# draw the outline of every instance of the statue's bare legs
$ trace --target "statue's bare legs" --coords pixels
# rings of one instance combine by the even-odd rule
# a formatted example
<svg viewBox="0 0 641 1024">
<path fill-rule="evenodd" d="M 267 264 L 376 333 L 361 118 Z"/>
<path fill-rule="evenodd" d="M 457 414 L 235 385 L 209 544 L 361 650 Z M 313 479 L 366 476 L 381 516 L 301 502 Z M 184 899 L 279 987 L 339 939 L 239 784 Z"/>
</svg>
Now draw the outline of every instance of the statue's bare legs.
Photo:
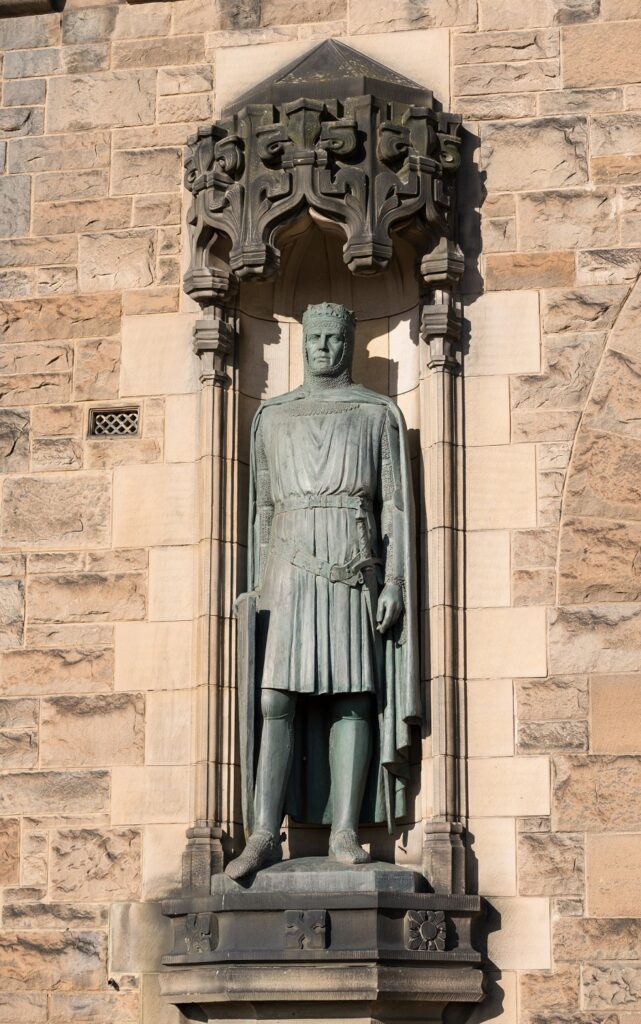
<svg viewBox="0 0 641 1024">
<path fill-rule="evenodd" d="M 279 835 L 293 752 L 293 725 L 296 702 L 296 693 L 263 688 L 261 695 L 263 726 L 255 792 L 256 826 L 242 853 L 227 865 L 226 874 L 233 879 L 238 879 L 280 859 L 281 849 Z M 332 827 L 330 839 L 330 855 L 341 862 L 353 864 L 366 862 L 370 858 L 358 842 L 357 829 L 371 755 L 370 696 L 363 694 L 333 697 L 331 708 L 330 763 L 332 786 Z"/>
</svg>

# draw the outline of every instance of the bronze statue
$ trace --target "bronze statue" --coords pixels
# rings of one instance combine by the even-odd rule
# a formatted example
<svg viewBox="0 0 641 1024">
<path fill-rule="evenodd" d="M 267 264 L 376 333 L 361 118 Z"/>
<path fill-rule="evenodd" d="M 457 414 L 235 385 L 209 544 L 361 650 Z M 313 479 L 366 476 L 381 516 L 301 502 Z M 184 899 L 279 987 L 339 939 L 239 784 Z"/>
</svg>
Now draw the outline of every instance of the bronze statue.
<svg viewBox="0 0 641 1024">
<path fill-rule="evenodd" d="M 340 305 L 324 303 L 309 307 L 303 316 L 305 384 L 292 392 L 262 403 L 252 426 L 248 579 L 252 591 L 240 598 L 241 633 L 250 646 L 239 681 L 244 820 L 248 840 L 243 853 L 227 865 L 227 875 L 238 879 L 281 858 L 280 827 L 285 812 L 298 821 L 331 823 L 329 856 L 350 865 L 370 859 L 358 840 L 358 822 L 387 821 L 389 830 L 405 812 L 405 789 L 409 774 L 410 727 L 420 721 L 413 505 L 406 425 L 394 401 L 351 381 L 355 323 L 353 314 Z M 254 624 L 246 619 L 257 607 L 254 648 Z"/>
</svg>

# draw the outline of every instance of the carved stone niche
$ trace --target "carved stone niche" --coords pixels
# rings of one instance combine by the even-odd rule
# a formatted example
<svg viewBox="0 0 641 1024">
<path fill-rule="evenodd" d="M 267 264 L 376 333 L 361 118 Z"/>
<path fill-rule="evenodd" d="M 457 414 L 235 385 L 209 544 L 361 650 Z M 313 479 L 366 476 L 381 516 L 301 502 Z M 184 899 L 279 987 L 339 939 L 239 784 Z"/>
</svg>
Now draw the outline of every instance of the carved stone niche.
<svg viewBox="0 0 641 1024">
<path fill-rule="evenodd" d="M 172 924 L 173 943 L 163 959 L 161 993 L 191 1021 L 420 1021 L 464 1020 L 471 1005 L 483 998 L 481 955 L 475 947 L 475 927 L 482 909 L 479 896 L 466 894 L 464 862 L 464 751 L 455 724 L 459 719 L 457 622 L 456 421 L 460 306 L 454 293 L 464 260 L 456 241 L 456 171 L 459 165 L 460 117 L 437 110 L 430 91 L 339 42 L 329 39 L 232 103 L 217 123 L 201 128 L 189 141 L 186 183 L 193 197 L 188 216 L 191 252 L 184 288 L 203 310 L 194 332 L 204 391 L 201 407 L 212 472 L 203 474 L 202 510 L 222 509 L 219 521 L 208 524 L 209 542 L 201 545 L 208 604 L 198 612 L 204 628 L 199 658 L 200 748 L 196 751 L 195 818 L 186 849 L 183 895 L 165 902 L 162 911 Z M 432 768 L 420 785 L 433 787 L 418 860 L 412 868 L 380 861 L 338 870 L 322 856 L 291 859 L 238 883 L 223 876 L 223 842 L 233 850 L 235 820 L 230 810 L 235 756 L 222 730 L 224 689 L 228 690 L 229 596 L 224 584 L 228 541 L 225 512 L 237 494 L 225 468 L 234 455 L 229 446 L 239 362 L 255 357 L 242 351 L 250 339 L 236 336 L 244 289 L 277 277 L 281 298 L 292 268 L 279 275 L 286 253 L 296 252 L 296 233 L 305 217 L 313 221 L 310 231 L 342 236 L 343 275 L 398 277 L 402 249 L 404 273 L 414 266 L 420 299 L 420 402 L 422 477 L 431 487 L 420 494 L 434 565 L 421 564 L 422 611 L 433 626 L 422 655 L 432 742 Z"/>
</svg>

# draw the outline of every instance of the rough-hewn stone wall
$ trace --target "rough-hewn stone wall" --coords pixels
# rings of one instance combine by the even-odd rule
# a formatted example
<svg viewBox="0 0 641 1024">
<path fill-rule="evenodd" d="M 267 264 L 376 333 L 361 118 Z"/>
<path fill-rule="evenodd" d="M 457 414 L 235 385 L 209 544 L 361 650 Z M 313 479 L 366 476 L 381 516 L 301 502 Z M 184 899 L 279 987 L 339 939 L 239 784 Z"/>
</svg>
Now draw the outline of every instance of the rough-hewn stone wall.
<svg viewBox="0 0 641 1024">
<path fill-rule="evenodd" d="M 0 1022 L 172 1022 L 176 1013 L 158 1008 L 154 975 L 119 974 L 109 987 L 108 932 L 112 903 L 159 898 L 178 884 L 185 827 L 190 823 L 191 698 L 197 463 L 198 370 L 188 339 L 195 313 L 180 293 L 183 205 L 181 169 L 183 141 L 220 104 L 323 37 L 340 36 L 435 88 L 438 100 L 467 119 L 461 229 L 469 262 L 464 283 L 470 346 L 465 361 L 467 596 L 470 878 L 496 909 L 488 944 L 493 973 L 489 1001 L 472 1019 L 535 1024 L 636 1024 L 641 1014 L 641 493 L 641 364 L 638 275 L 641 264 L 641 20 L 640 0 L 218 0 L 182 0 L 130 6 L 69 1 L 65 13 L 0 19 L 3 82 L 0 112 L 0 541 L 0 885 Z M 142 436 L 106 442 L 86 439 L 89 407 L 140 404 Z M 361 366 L 369 384 L 388 391 L 388 358 L 403 362 L 397 341 L 380 326 L 361 332 Z M 297 380 L 299 360 L 266 337 L 260 359 L 260 391 Z"/>
</svg>

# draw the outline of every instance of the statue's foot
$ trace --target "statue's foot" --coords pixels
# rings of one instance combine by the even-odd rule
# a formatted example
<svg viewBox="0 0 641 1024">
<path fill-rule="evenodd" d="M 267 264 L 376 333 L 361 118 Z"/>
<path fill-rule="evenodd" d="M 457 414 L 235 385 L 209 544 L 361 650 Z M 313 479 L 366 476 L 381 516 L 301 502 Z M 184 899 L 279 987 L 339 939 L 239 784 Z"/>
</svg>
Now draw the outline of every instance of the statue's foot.
<svg viewBox="0 0 641 1024">
<path fill-rule="evenodd" d="M 228 863 L 225 869 L 225 874 L 233 880 L 242 878 L 282 859 L 282 848 L 279 838 L 264 829 L 259 829 L 250 836 L 242 853 L 236 858 Z"/>
<path fill-rule="evenodd" d="M 353 829 L 345 828 L 330 832 L 329 855 L 341 863 L 352 864 L 366 863 L 370 861 L 370 856 L 362 847 L 359 842 L 357 834 Z"/>
</svg>

